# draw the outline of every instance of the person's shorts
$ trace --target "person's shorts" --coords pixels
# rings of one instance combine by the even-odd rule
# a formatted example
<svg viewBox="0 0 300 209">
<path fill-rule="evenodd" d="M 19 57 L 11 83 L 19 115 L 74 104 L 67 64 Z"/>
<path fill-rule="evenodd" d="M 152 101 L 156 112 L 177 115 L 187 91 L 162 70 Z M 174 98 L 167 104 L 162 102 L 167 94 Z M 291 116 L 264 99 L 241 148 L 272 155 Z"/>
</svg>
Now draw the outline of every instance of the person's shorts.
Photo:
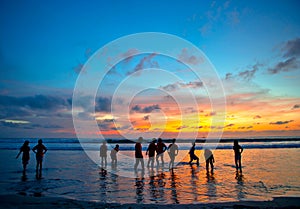
<svg viewBox="0 0 300 209">
<path fill-rule="evenodd" d="M 25 159 L 27 160 L 22 160 L 22 164 L 25 165 L 27 165 L 29 161 L 30 160 Z"/>
<path fill-rule="evenodd" d="M 235 155 L 235 160 L 241 160 L 241 155 Z"/>
<path fill-rule="evenodd" d="M 42 162 L 43 160 L 43 156 L 36 156 L 36 161 L 38 162 Z"/>
</svg>

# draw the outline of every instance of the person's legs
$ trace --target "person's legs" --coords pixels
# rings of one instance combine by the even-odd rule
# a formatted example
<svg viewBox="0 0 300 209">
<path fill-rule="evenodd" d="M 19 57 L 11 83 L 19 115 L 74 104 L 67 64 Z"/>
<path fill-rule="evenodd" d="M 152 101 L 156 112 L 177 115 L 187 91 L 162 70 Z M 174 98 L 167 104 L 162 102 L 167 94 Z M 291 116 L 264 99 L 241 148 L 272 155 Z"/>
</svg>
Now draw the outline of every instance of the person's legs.
<svg viewBox="0 0 300 209">
<path fill-rule="evenodd" d="M 239 167 L 241 173 L 242 171 L 241 158 L 240 156 L 239 161 Z"/>
<path fill-rule="evenodd" d="M 105 165 L 106 168 L 107 166 L 107 157 L 104 157 Z"/>
<path fill-rule="evenodd" d="M 213 163 L 213 159 L 211 157 L 210 161 L 211 171 L 213 174 L 214 167 Z"/>
<path fill-rule="evenodd" d="M 40 162 L 39 176 L 40 179 L 42 175 L 42 159 Z"/>
<path fill-rule="evenodd" d="M 142 168 L 144 171 L 144 159 L 142 158 L 140 158 Z"/>
<path fill-rule="evenodd" d="M 194 156 L 197 162 L 198 167 L 199 165 L 199 159 L 196 155 Z"/>
<path fill-rule="evenodd" d="M 136 170 L 139 163 L 139 158 L 136 158 L 135 161 L 134 169 Z"/>
<path fill-rule="evenodd" d="M 209 169 L 209 159 L 206 159 L 206 170 L 208 173 Z"/>
<path fill-rule="evenodd" d="M 162 166 L 164 166 L 164 154 L 162 152 L 161 156 Z"/>
<path fill-rule="evenodd" d="M 238 166 L 239 168 L 238 163 L 238 158 L 239 157 L 235 156 L 235 161 L 236 171 L 238 171 Z"/>
<path fill-rule="evenodd" d="M 159 159 L 158 161 L 159 155 L 157 153 L 156 158 L 157 168 L 159 165 Z"/>
</svg>

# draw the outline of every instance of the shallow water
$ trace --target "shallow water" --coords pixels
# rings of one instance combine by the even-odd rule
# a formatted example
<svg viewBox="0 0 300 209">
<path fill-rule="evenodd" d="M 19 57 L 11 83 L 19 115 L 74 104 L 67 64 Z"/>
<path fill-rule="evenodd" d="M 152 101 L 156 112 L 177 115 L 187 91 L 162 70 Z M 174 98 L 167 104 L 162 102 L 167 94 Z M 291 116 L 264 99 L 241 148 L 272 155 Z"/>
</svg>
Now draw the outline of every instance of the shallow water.
<svg viewBox="0 0 300 209">
<path fill-rule="evenodd" d="M 33 153 L 28 167 L 27 180 L 21 179 L 22 173 L 21 159 L 15 160 L 17 150 L 0 150 L 0 172 L 1 176 L 0 185 L 0 194 L 18 194 L 34 196 L 61 196 L 75 199 L 106 202 L 133 203 L 181 203 L 214 202 L 244 200 L 268 200 L 275 196 L 300 196 L 300 148 L 285 148 L 281 149 L 257 149 L 245 150 L 243 154 L 243 173 L 237 175 L 233 163 L 233 150 L 216 150 L 214 154 L 216 162 L 214 174 L 207 175 L 203 162 L 200 167 L 187 165 L 188 157 L 187 155 L 172 172 L 167 169 L 145 169 L 144 174 L 140 168 L 136 174 L 131 168 L 127 168 L 133 178 L 122 177 L 122 169 L 133 165 L 120 159 L 116 170 L 112 169 L 116 173 L 105 172 L 96 164 L 88 158 L 84 151 L 50 151 L 45 155 L 43 174 L 43 179 L 35 180 L 35 162 Z M 123 155 L 132 156 L 133 151 L 124 151 Z M 110 161 L 108 167 L 111 171 Z M 197 151 L 198 155 L 203 154 Z"/>
</svg>

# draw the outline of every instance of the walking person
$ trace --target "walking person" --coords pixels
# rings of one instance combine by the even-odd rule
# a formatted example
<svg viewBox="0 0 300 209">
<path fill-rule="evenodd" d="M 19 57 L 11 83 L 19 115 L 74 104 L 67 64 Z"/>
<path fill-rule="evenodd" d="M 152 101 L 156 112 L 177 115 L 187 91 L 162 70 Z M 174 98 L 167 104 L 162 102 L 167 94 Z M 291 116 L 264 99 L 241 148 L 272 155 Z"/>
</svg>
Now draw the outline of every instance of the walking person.
<svg viewBox="0 0 300 209">
<path fill-rule="evenodd" d="M 139 137 L 138 140 L 135 145 L 135 161 L 134 170 L 137 171 L 137 166 L 138 168 L 139 163 L 141 163 L 142 169 L 143 171 L 144 169 L 144 163 L 142 151 L 142 144 L 141 144 L 143 141 L 143 137 Z"/>
<path fill-rule="evenodd" d="M 40 140 L 39 138 L 38 143 L 32 150 L 36 155 L 36 164 L 37 162 L 36 169 L 36 178 L 39 179 L 42 177 L 42 166 L 44 155 L 47 151 L 47 149 L 43 144 L 43 142 L 41 138 Z"/>
<path fill-rule="evenodd" d="M 235 160 L 236 170 L 237 172 L 239 168 L 240 172 L 242 172 L 241 157 L 242 151 L 243 153 L 243 148 L 238 144 L 238 140 L 234 140 L 234 144 L 233 148 L 235 156 Z"/>
<path fill-rule="evenodd" d="M 151 167 L 153 170 L 154 164 L 155 151 L 157 150 L 156 140 L 157 139 L 153 138 L 151 143 L 149 145 L 147 149 L 146 154 L 147 156 L 148 154 L 149 158 L 147 165 L 147 167 L 148 169 L 151 162 Z"/>
<path fill-rule="evenodd" d="M 189 164 L 191 164 L 193 160 L 196 160 L 197 162 L 198 167 L 199 165 L 199 159 L 195 154 L 195 141 L 194 143 L 193 141 L 192 146 L 189 152 L 190 158 Z"/>
<path fill-rule="evenodd" d="M 175 158 L 178 154 L 179 151 L 178 148 L 177 144 L 175 144 L 176 140 L 175 137 L 172 141 L 172 142 L 168 147 L 168 153 L 170 157 L 169 169 L 173 169 L 174 165 Z"/>
<path fill-rule="evenodd" d="M 22 157 L 23 171 L 23 177 L 27 176 L 26 175 L 26 170 L 28 162 L 29 162 L 30 156 L 29 152 L 30 152 L 29 142 L 27 139 L 23 144 L 21 148 L 20 149 L 19 153 L 17 154 L 16 159 L 20 156 L 21 153 L 23 153 Z"/>
</svg>

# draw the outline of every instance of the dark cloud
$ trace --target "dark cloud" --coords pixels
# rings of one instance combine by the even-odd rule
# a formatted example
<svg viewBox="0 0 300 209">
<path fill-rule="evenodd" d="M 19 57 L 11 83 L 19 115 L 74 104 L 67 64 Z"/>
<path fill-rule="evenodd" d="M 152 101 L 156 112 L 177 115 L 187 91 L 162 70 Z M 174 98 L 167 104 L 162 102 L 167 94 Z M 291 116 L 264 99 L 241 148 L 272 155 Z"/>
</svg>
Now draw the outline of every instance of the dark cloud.
<svg viewBox="0 0 300 209">
<path fill-rule="evenodd" d="M 161 109 L 159 105 L 158 104 L 154 104 L 156 105 L 147 106 L 143 108 L 141 106 L 137 105 L 136 105 L 131 108 L 131 112 L 144 113 L 149 113 L 153 111 L 154 110 Z"/>
<path fill-rule="evenodd" d="M 260 119 L 262 117 L 259 115 L 257 115 L 252 118 L 254 119 Z"/>
<path fill-rule="evenodd" d="M 157 57 L 157 54 L 156 53 L 152 53 L 142 58 L 138 64 L 137 64 L 133 70 L 133 71 L 128 72 L 127 75 L 129 75 L 133 73 L 138 72 L 146 68 L 159 68 L 159 66 L 157 62 L 152 60 L 156 55 Z"/>
<path fill-rule="evenodd" d="M 103 119 L 105 120 L 101 120 L 97 121 L 98 125 L 98 127 L 101 129 L 99 130 L 105 131 L 112 130 L 116 130 L 115 124 L 114 123 L 114 119 Z"/>
<path fill-rule="evenodd" d="M 80 73 L 83 68 L 84 64 L 80 63 L 76 66 L 74 67 L 73 68 L 74 72 L 78 74 Z"/>
<path fill-rule="evenodd" d="M 148 121 L 150 119 L 150 115 L 146 115 L 143 117 L 143 121 L 144 120 Z"/>
<path fill-rule="evenodd" d="M 236 124 L 229 124 L 224 127 L 226 128 L 227 127 L 231 127 L 235 125 Z"/>
<path fill-rule="evenodd" d="M 283 57 L 287 58 L 290 57 L 298 57 L 300 54 L 300 38 L 295 38 L 297 39 L 287 41 L 285 45 L 282 49 L 283 53 Z"/>
<path fill-rule="evenodd" d="M 216 115 L 216 112 L 211 112 L 205 115 L 206 117 L 211 116 L 212 116 Z"/>
<path fill-rule="evenodd" d="M 290 120 L 288 121 L 283 121 L 271 122 L 268 124 L 275 125 L 280 125 L 287 124 L 294 121 L 295 120 Z"/>
<path fill-rule="evenodd" d="M 231 73 L 227 73 L 225 76 L 225 80 L 229 80 L 235 78 L 239 78 L 246 81 L 249 81 L 254 78 L 255 74 L 259 71 L 259 68 L 265 66 L 262 64 L 257 62 L 257 63 L 249 67 L 251 69 L 249 69 L 242 71 L 235 75 Z"/>
<path fill-rule="evenodd" d="M 229 80 L 229 79 L 233 78 L 233 74 L 231 73 L 227 73 L 225 77 L 225 80 Z"/>
<path fill-rule="evenodd" d="M 16 97 L 10 96 L 0 95 L 0 118 L 22 117 L 35 115 L 39 115 L 39 113 L 48 114 L 53 114 L 63 109 L 67 109 L 67 110 L 71 109 L 71 99 L 67 99 L 62 97 L 55 96 L 41 95 L 22 97 Z"/>
<path fill-rule="evenodd" d="M 184 129 L 189 127 L 185 125 L 181 126 L 180 126 L 175 129 L 179 130 Z"/>
<path fill-rule="evenodd" d="M 97 99 L 96 97 L 96 102 L 95 111 L 98 112 L 111 112 L 111 98 L 109 97 L 98 97 Z"/>
<path fill-rule="evenodd" d="M 171 84 L 169 84 L 165 86 L 163 86 L 159 87 L 166 91 L 175 91 L 181 88 L 194 88 L 192 89 L 200 88 L 204 86 L 203 82 L 199 81 L 193 81 L 186 83 L 178 82 Z"/>
<path fill-rule="evenodd" d="M 296 58 L 295 57 L 291 57 L 293 58 L 290 58 L 284 61 L 282 61 L 277 64 L 273 67 L 268 69 L 268 73 L 272 74 L 276 74 L 282 72 L 288 72 L 296 69 L 300 66 L 298 66 L 298 62 Z"/>
<path fill-rule="evenodd" d="M 181 52 L 178 56 L 178 60 L 182 61 L 183 62 L 188 64 L 197 65 L 199 63 L 203 62 L 203 59 L 201 57 L 197 57 L 189 53 L 187 48 L 183 48 L 181 51 Z"/>
<path fill-rule="evenodd" d="M 295 104 L 292 108 L 292 109 L 296 109 L 300 108 L 300 104 Z"/>
</svg>

